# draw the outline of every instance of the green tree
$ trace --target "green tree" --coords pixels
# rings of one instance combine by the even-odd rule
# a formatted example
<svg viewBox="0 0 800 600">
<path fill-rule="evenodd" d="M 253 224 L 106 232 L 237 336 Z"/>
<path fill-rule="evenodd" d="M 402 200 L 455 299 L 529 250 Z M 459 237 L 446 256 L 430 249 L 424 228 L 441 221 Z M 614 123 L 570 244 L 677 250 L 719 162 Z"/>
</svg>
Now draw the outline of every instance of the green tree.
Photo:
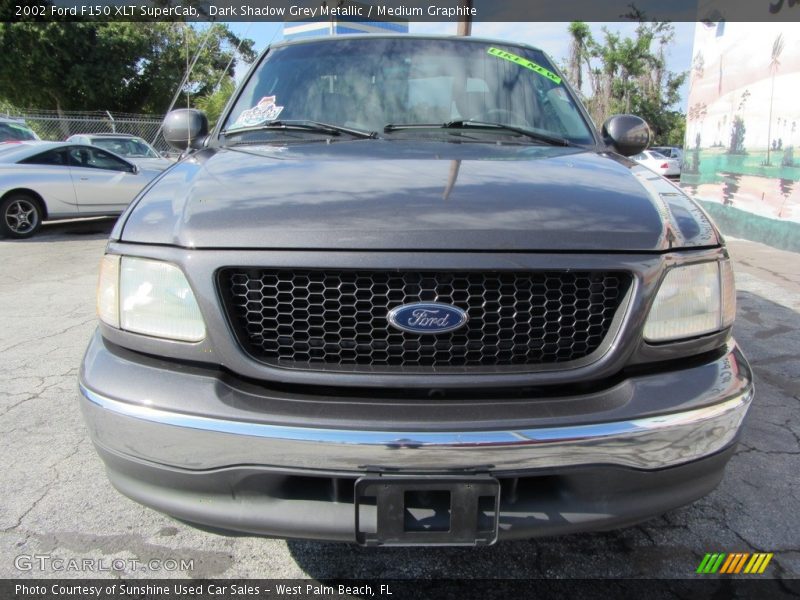
<svg viewBox="0 0 800 600">
<path fill-rule="evenodd" d="M 567 71 L 577 91 L 582 94 L 583 82 L 583 75 L 584 65 L 588 65 L 589 55 L 588 43 L 592 40 L 591 31 L 588 25 L 584 22 L 571 22 L 568 28 L 571 37 L 569 65 Z"/>
<path fill-rule="evenodd" d="M 230 64 L 234 69 L 237 55 L 246 61 L 254 59 L 251 40 L 238 40 L 225 25 L 216 24 L 203 28 L 194 28 L 181 23 L 93 22 L 68 23 L 28 22 L 0 23 L 0 97 L 18 107 L 58 110 L 99 110 L 164 113 L 186 72 L 187 59 L 199 55 L 189 79 L 182 87 L 179 103 L 185 106 L 188 97 L 212 92 Z"/>
<path fill-rule="evenodd" d="M 216 90 L 209 94 L 196 98 L 195 107 L 205 112 L 208 118 L 210 127 L 214 126 L 221 115 L 229 99 L 235 90 L 235 81 L 230 77 L 225 77 L 220 83 Z"/>
<path fill-rule="evenodd" d="M 199 29 L 182 24 L 168 23 L 152 23 L 152 45 L 150 55 L 140 59 L 140 75 L 137 80 L 136 96 L 143 111 L 161 113 L 169 109 L 169 103 L 187 68 L 187 57 L 191 62 L 197 54 L 198 59 L 191 71 L 191 76 L 181 90 L 176 106 L 190 106 L 191 98 L 211 94 L 223 78 L 231 72 L 236 63 L 234 52 L 246 63 L 255 59 L 252 40 L 240 40 L 224 24 L 213 24 L 204 29 Z"/>
<path fill-rule="evenodd" d="M 569 66 L 567 76 L 574 87 L 589 88 L 586 100 L 587 107 L 595 122 L 599 124 L 615 113 L 631 113 L 639 115 L 651 125 L 657 143 L 682 143 L 682 136 L 685 129 L 683 114 L 671 108 L 679 99 L 679 91 L 688 73 L 675 73 L 667 70 L 665 57 L 667 48 L 674 40 L 674 27 L 668 22 L 647 22 L 643 20 L 637 26 L 634 37 L 624 37 L 603 27 L 603 38 L 600 42 L 593 37 L 587 25 L 581 22 L 572 22 L 568 30 L 572 39 Z M 584 75 L 588 76 L 589 86 L 585 85 Z"/>
<path fill-rule="evenodd" d="M 666 111 L 663 116 L 666 124 L 664 128 L 666 132 L 657 137 L 655 143 L 659 145 L 678 146 L 683 146 L 686 133 L 686 115 L 679 111 Z"/>
<path fill-rule="evenodd" d="M 68 24 L 21 22 L 0 24 L 0 96 L 17 106 L 59 110 L 88 110 L 95 109 L 120 110 L 127 105 L 131 82 L 136 80 L 137 58 L 147 54 L 148 44 L 146 32 L 133 23 L 72 23 Z"/>
</svg>

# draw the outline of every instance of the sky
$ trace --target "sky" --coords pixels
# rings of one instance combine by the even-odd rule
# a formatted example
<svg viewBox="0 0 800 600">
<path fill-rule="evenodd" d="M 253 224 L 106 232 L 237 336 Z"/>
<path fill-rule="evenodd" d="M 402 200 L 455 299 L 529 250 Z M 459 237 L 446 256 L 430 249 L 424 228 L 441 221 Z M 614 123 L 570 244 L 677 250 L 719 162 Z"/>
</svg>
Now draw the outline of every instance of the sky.
<svg viewBox="0 0 800 600">
<path fill-rule="evenodd" d="M 472 34 L 477 37 L 485 37 L 525 43 L 541 48 L 558 63 L 565 63 L 569 53 L 570 36 L 567 31 L 569 23 L 533 22 L 510 23 L 488 22 L 474 22 Z M 667 58 L 667 66 L 669 70 L 679 72 L 689 70 L 693 54 L 692 49 L 695 26 L 693 22 L 674 22 L 675 37 Z M 259 52 L 271 43 L 279 41 L 282 37 L 283 23 L 259 22 L 253 23 L 237 22 L 228 24 L 237 35 L 255 40 L 255 49 Z M 453 23 L 441 23 L 411 22 L 410 33 L 427 34 L 455 34 L 457 25 Z M 636 23 L 622 22 L 589 23 L 594 37 L 602 40 L 602 30 L 604 26 L 623 35 L 632 36 L 636 27 Z M 681 99 L 676 108 L 686 112 L 688 100 L 688 78 L 681 90 Z"/>
</svg>

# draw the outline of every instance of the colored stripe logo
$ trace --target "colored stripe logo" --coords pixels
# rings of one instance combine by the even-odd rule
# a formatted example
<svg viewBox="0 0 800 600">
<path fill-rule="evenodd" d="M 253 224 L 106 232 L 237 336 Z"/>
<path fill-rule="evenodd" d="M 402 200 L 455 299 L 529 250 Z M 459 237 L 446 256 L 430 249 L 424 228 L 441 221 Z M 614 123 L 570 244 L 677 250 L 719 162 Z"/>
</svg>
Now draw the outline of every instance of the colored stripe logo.
<svg viewBox="0 0 800 600">
<path fill-rule="evenodd" d="M 772 553 L 732 553 L 728 554 L 724 553 L 706 553 L 696 571 L 699 574 L 738 574 L 742 573 L 749 574 L 763 574 L 774 554 Z"/>
</svg>

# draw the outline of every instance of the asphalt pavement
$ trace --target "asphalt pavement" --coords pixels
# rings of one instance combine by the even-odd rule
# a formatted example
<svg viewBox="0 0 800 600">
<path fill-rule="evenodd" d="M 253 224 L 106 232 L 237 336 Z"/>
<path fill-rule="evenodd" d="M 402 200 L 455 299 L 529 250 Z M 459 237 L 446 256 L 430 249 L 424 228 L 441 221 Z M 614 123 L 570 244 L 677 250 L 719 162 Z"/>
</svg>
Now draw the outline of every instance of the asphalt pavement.
<svg viewBox="0 0 800 600">
<path fill-rule="evenodd" d="M 478 549 L 364 549 L 354 546 L 250 537 L 227 537 L 201 531 L 130 501 L 111 487 L 89 439 L 77 403 L 77 373 L 85 346 L 95 327 L 95 286 L 97 269 L 113 219 L 46 225 L 40 235 L 25 241 L 0 240 L 0 457 L 0 577 L 169 577 L 350 578 L 691 577 L 706 552 L 775 552 L 764 577 L 800 578 L 800 352 L 800 255 L 734 239 L 729 245 L 736 263 L 739 304 L 735 335 L 756 373 L 756 395 L 741 443 L 720 486 L 706 498 L 635 527 L 615 531 L 509 543 Z M 86 572 L 71 570 L 77 563 Z"/>
</svg>

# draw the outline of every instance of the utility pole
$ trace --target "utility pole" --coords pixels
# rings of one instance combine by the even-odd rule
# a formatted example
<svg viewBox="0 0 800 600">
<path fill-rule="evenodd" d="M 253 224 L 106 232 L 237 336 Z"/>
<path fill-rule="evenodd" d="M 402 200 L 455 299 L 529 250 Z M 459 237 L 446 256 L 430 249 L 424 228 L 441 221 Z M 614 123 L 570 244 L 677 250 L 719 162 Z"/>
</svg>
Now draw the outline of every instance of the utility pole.
<svg viewBox="0 0 800 600">
<path fill-rule="evenodd" d="M 472 18 L 470 14 L 467 14 L 462 21 L 458 21 L 457 36 L 470 36 L 472 28 Z M 467 9 L 471 9 L 473 4 L 473 0 L 462 0 L 462 6 Z M 470 11 L 466 11 L 469 13 Z"/>
</svg>

